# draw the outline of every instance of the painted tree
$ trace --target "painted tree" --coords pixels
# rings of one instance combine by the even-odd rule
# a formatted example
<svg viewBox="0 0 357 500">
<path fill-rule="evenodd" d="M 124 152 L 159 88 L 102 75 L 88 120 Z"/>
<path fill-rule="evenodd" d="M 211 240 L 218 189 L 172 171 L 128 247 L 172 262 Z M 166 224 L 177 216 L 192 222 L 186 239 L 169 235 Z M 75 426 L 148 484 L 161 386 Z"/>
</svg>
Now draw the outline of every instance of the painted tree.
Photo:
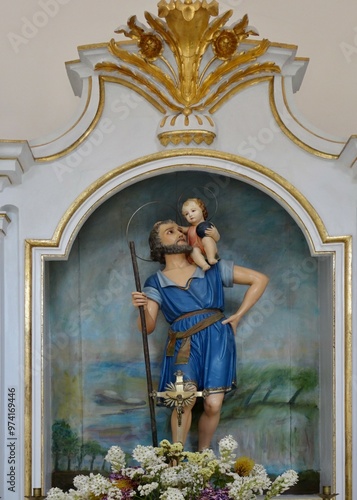
<svg viewBox="0 0 357 500">
<path fill-rule="evenodd" d="M 294 404 L 301 393 L 301 392 L 313 390 L 318 384 L 318 373 L 316 369 L 310 368 L 304 368 L 302 369 L 297 369 L 291 376 L 291 383 L 295 386 L 296 390 L 292 396 L 289 401 L 290 404 Z"/>
<path fill-rule="evenodd" d="M 289 382 L 291 371 L 289 367 L 268 367 L 265 371 L 263 378 L 267 385 L 267 390 L 263 398 L 263 403 L 266 403 L 274 390 L 281 388 Z"/>
<path fill-rule="evenodd" d="M 86 455 L 90 456 L 91 459 L 90 464 L 90 470 L 92 471 L 94 468 L 94 463 L 97 456 L 102 456 L 103 454 L 103 449 L 101 445 L 96 441 L 92 440 L 85 443 L 85 447 Z"/>
<path fill-rule="evenodd" d="M 70 424 L 66 420 L 62 419 L 54 422 L 52 426 L 52 452 L 54 459 L 54 470 L 59 470 L 60 464 L 60 459 L 66 456 L 67 460 L 67 470 L 70 470 L 71 466 L 71 462 L 72 458 L 78 454 L 79 442 L 77 434 L 72 430 Z"/>
</svg>

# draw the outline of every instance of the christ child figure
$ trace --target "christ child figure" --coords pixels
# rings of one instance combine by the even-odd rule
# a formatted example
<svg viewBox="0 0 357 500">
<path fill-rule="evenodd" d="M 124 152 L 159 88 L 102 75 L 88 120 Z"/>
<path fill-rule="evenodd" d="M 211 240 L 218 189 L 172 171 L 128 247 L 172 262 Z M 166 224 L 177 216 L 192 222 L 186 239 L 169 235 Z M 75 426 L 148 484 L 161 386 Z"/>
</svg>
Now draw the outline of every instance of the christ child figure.
<svg viewBox="0 0 357 500">
<path fill-rule="evenodd" d="M 189 198 L 183 203 L 182 210 L 182 214 L 191 226 L 187 227 L 180 227 L 183 233 L 187 235 L 187 243 L 193 247 L 190 256 L 194 263 L 206 271 L 214 264 L 218 263 L 217 246 L 216 242 L 220 239 L 220 235 L 217 229 L 211 222 L 207 221 L 208 213 L 204 202 L 198 198 Z"/>
</svg>

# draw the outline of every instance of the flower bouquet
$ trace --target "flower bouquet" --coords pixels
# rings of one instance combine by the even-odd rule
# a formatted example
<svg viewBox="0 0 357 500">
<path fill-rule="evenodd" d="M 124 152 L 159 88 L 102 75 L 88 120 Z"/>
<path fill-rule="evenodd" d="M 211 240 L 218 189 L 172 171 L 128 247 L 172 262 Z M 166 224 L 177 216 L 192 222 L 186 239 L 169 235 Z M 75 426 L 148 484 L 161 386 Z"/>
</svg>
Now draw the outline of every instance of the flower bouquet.
<svg viewBox="0 0 357 500">
<path fill-rule="evenodd" d="M 290 470 L 277 477 L 274 482 L 270 480 L 263 466 L 256 464 L 247 457 L 236 458 L 235 451 L 237 444 L 231 435 L 219 441 L 219 458 L 210 450 L 199 452 L 185 452 L 181 443 L 172 444 L 166 440 L 161 441 L 159 447 L 137 445 L 132 454 L 138 466 L 127 467 L 124 451 L 118 446 L 111 447 L 105 458 L 111 465 L 111 473 L 108 479 L 100 474 L 80 475 L 75 477 L 74 482 L 75 489 L 65 492 L 58 488 L 52 488 L 48 491 L 47 500 L 126 500 L 131 498 L 153 500 L 253 500 L 260 494 L 267 500 L 279 495 L 297 482 L 298 476 L 295 471 Z"/>
</svg>

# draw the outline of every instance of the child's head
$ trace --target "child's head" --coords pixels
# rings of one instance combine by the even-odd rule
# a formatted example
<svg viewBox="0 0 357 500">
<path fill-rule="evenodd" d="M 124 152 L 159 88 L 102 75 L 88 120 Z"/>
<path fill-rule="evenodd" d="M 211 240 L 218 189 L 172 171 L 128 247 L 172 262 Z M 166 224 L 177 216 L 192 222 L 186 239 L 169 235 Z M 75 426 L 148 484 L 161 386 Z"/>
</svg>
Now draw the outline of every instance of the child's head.
<svg viewBox="0 0 357 500">
<path fill-rule="evenodd" d="M 204 203 L 201 199 L 197 198 L 189 198 L 183 203 L 182 208 L 182 214 L 187 220 L 188 209 L 191 207 L 195 207 L 199 209 L 202 214 L 203 219 L 206 220 L 208 216 L 208 212 Z"/>
</svg>

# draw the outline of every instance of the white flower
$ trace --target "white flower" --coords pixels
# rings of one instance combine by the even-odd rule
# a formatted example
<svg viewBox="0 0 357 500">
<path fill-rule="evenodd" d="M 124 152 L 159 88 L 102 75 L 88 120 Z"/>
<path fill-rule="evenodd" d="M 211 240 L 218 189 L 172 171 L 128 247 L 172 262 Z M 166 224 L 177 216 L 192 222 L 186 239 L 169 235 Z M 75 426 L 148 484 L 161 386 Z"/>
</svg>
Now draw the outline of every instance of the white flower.
<svg viewBox="0 0 357 500">
<path fill-rule="evenodd" d="M 231 452 L 237 448 L 239 446 L 233 437 L 234 436 L 229 435 L 224 438 L 221 439 L 219 443 L 219 450 L 221 454 L 225 452 L 225 451 L 229 451 Z"/>
<path fill-rule="evenodd" d="M 140 467 L 136 468 L 134 468 L 128 467 L 130 468 L 125 468 L 121 470 L 121 473 L 125 476 L 131 479 L 139 478 L 145 474 L 145 473 L 144 469 Z"/>
<path fill-rule="evenodd" d="M 70 490 L 70 496 L 67 498 L 72 498 L 78 500 L 85 499 L 89 497 L 93 494 L 97 496 L 101 495 L 106 494 L 108 490 L 112 487 L 112 483 L 106 478 L 99 474 L 94 475 L 92 472 L 89 476 L 79 475 L 74 478 L 73 483 L 77 490 Z"/>
<path fill-rule="evenodd" d="M 108 452 L 106 460 L 111 463 L 111 467 L 114 472 L 120 472 L 118 480 L 112 482 L 100 474 L 78 475 L 74 480 L 75 489 L 71 489 L 67 494 L 58 488 L 52 488 L 48 493 L 47 500 L 84 500 L 106 498 L 110 500 L 122 500 L 129 497 L 135 498 L 142 497 L 147 500 L 186 500 L 199 498 L 204 488 L 209 485 L 213 477 L 213 483 L 227 486 L 230 499 L 235 500 L 256 500 L 257 496 L 265 494 L 265 500 L 269 500 L 283 492 L 296 482 L 298 477 L 294 471 L 290 470 L 282 474 L 272 484 L 263 465 L 255 464 L 248 476 L 240 476 L 234 469 L 235 456 L 233 452 L 238 446 L 232 436 L 228 436 L 220 441 L 219 448 L 220 455 L 218 459 L 212 450 L 206 450 L 202 453 L 186 452 L 182 450 L 182 445 L 178 443 L 171 444 L 165 440 L 157 447 L 137 445 L 133 452 L 134 459 L 139 462 L 140 467 L 125 467 L 125 455 L 119 446 L 112 447 Z M 129 486 L 125 494 L 120 488 L 121 481 Z M 177 465 L 172 465 L 173 458 Z"/>
<path fill-rule="evenodd" d="M 207 461 L 211 461 L 216 460 L 216 457 L 213 450 L 211 449 L 207 449 L 203 451 L 199 454 Z"/>
<path fill-rule="evenodd" d="M 255 478 L 257 484 L 257 488 L 259 488 L 259 491 L 270 488 L 271 484 L 271 482 L 265 469 L 262 465 L 258 464 L 255 464 L 250 475 L 251 476 Z"/>
<path fill-rule="evenodd" d="M 90 478 L 91 477 L 83 475 L 79 475 L 74 478 L 73 483 L 76 489 L 80 492 L 84 494 L 89 494 L 89 490 Z"/>
<path fill-rule="evenodd" d="M 85 500 L 88 498 L 88 494 L 87 493 L 83 493 L 76 490 L 70 489 L 68 493 L 68 499 L 73 500 Z M 66 498 L 67 500 L 67 497 Z"/>
<path fill-rule="evenodd" d="M 222 462 L 228 463 L 232 463 L 234 459 L 236 456 L 233 452 L 238 446 L 237 442 L 234 439 L 231 435 L 229 435 L 219 441 L 219 451 L 221 458 Z"/>
<path fill-rule="evenodd" d="M 152 492 L 153 491 L 158 488 L 159 484 L 156 482 L 152 482 L 154 483 L 150 483 L 143 485 L 139 485 L 138 490 L 138 491 L 140 494 L 140 496 L 147 496 L 151 494 Z"/>
<path fill-rule="evenodd" d="M 93 475 L 95 474 L 90 474 L 90 478 L 89 489 L 90 493 L 92 493 L 97 496 L 105 494 L 112 485 L 112 484 L 108 479 L 104 477 L 99 474 Z"/>
<path fill-rule="evenodd" d="M 153 477 L 160 476 L 163 470 L 168 469 L 170 468 L 169 464 L 159 462 L 161 463 L 155 464 L 151 464 L 147 467 L 145 476 Z"/>
<path fill-rule="evenodd" d="M 113 472 L 118 472 L 124 467 L 126 463 L 125 458 L 125 454 L 122 449 L 118 446 L 112 446 L 108 451 L 107 455 L 105 456 L 105 460 L 107 461 L 111 464 L 111 468 Z"/>
<path fill-rule="evenodd" d="M 121 490 L 115 487 L 110 487 L 107 493 L 107 499 L 110 500 L 121 500 L 123 495 L 122 494 Z"/>
<path fill-rule="evenodd" d="M 52 488 L 48 491 L 46 499 L 47 498 L 49 500 L 67 500 L 71 498 L 68 494 L 64 492 L 59 488 Z"/>
<path fill-rule="evenodd" d="M 185 498 L 180 489 L 174 488 L 169 487 L 167 490 L 160 495 L 160 499 L 165 500 L 184 500 L 184 498 Z"/>
<path fill-rule="evenodd" d="M 151 446 L 147 446 L 137 445 L 133 451 L 132 455 L 135 460 L 140 463 L 143 468 L 152 467 L 157 464 L 164 462 L 164 457 L 159 457 L 156 452 L 155 448 Z"/>
<path fill-rule="evenodd" d="M 262 495 L 264 490 L 270 489 L 271 482 L 263 466 L 255 464 L 251 473 L 249 476 L 240 476 L 237 474 L 231 474 L 234 479 L 233 483 L 228 485 L 229 491 L 229 495 L 232 499 L 237 500 L 254 500 L 257 494 Z"/>
<path fill-rule="evenodd" d="M 188 463 L 178 474 L 181 484 L 186 484 L 190 485 L 193 481 L 196 485 L 203 486 L 203 485 L 205 481 L 204 476 L 202 472 L 203 469 L 196 464 Z"/>
<path fill-rule="evenodd" d="M 271 487 L 270 491 L 266 495 L 266 500 L 268 500 L 274 496 L 278 496 L 298 481 L 298 474 L 292 470 L 288 470 L 276 478 Z"/>
<path fill-rule="evenodd" d="M 178 471 L 177 467 L 170 467 L 163 471 L 160 477 L 161 484 L 165 487 L 174 487 L 178 485 Z"/>
</svg>

